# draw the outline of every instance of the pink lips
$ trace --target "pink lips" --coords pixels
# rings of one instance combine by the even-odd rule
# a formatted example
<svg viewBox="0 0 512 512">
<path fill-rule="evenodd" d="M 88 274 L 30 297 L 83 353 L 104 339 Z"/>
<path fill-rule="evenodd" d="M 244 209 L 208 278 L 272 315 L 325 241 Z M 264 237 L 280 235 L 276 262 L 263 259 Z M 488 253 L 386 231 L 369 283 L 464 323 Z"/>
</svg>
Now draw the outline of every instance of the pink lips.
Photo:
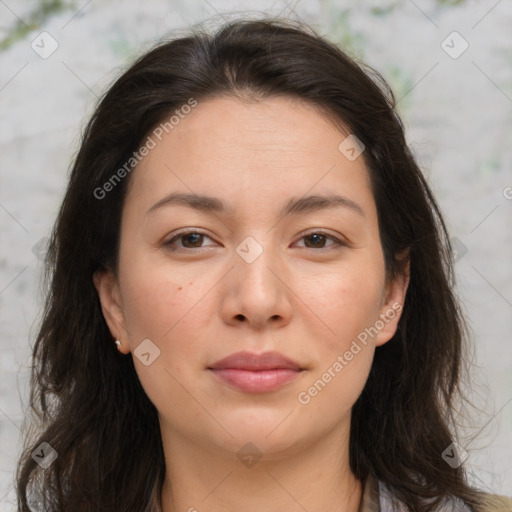
<svg viewBox="0 0 512 512">
<path fill-rule="evenodd" d="M 277 352 L 267 352 L 259 355 L 246 352 L 238 352 L 217 362 L 208 368 L 215 375 L 225 382 L 244 392 L 255 393 L 269 392 L 277 389 L 298 376 L 302 370 L 297 363 Z"/>
</svg>

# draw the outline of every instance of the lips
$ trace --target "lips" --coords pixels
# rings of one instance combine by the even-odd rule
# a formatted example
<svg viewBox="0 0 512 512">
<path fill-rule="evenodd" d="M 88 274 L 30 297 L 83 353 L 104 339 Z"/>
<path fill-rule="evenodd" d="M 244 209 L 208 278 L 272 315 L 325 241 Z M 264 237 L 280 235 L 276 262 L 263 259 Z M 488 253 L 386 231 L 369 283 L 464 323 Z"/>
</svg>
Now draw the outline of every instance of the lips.
<svg viewBox="0 0 512 512">
<path fill-rule="evenodd" d="M 224 369 L 232 369 L 258 371 L 266 370 L 285 369 L 299 371 L 301 370 L 300 366 L 292 360 L 277 352 L 268 352 L 261 354 L 254 354 L 247 352 L 238 352 L 218 361 L 208 368 L 215 370 Z"/>
<path fill-rule="evenodd" d="M 223 383 L 240 391 L 248 393 L 263 393 L 277 390 L 297 377 L 303 370 L 297 363 L 277 352 L 268 352 L 259 355 L 246 352 L 239 352 L 217 362 L 207 369 Z"/>
</svg>

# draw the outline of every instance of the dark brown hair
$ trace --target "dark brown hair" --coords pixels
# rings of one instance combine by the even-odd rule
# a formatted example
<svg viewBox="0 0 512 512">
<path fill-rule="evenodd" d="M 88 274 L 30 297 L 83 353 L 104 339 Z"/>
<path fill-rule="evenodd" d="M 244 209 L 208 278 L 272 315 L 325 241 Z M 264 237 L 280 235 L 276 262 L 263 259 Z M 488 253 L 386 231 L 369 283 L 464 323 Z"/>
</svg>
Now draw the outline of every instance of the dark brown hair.
<svg viewBox="0 0 512 512">
<path fill-rule="evenodd" d="M 467 484 L 463 466 L 453 469 L 441 456 L 455 437 L 454 401 L 459 398 L 466 327 L 453 291 L 453 264 L 447 232 L 439 208 L 404 138 L 404 128 L 395 109 L 395 97 L 380 73 L 355 60 L 303 23 L 264 19 L 230 21 L 213 34 L 197 28 L 184 36 L 158 45 L 133 64 L 106 92 L 88 124 L 70 176 L 70 181 L 51 236 L 46 262 L 47 297 L 42 321 L 33 350 L 30 405 L 41 424 L 33 439 L 28 440 L 17 468 L 18 511 L 27 512 L 32 499 L 44 503 L 54 512 L 119 511 L 126 512 L 148 510 L 164 479 L 165 464 L 157 413 L 138 380 L 132 357 L 119 355 L 103 316 L 92 277 L 94 272 L 117 267 L 121 213 L 129 175 L 114 185 L 104 198 L 95 194 L 138 150 L 151 130 L 192 98 L 198 101 L 221 95 L 262 99 L 278 95 L 293 96 L 318 108 L 355 134 L 366 148 L 363 154 L 370 176 L 378 214 L 380 234 L 388 278 L 401 275 L 405 261 L 396 257 L 409 249 L 410 283 L 396 336 L 376 350 L 373 365 L 364 390 L 353 407 L 350 440 L 350 466 L 356 477 L 364 481 L 371 472 L 413 511 L 431 511 L 440 500 L 452 494 L 479 511 L 479 493 Z M 41 442 L 48 442 L 59 457 L 44 471 L 30 455 Z"/>
</svg>

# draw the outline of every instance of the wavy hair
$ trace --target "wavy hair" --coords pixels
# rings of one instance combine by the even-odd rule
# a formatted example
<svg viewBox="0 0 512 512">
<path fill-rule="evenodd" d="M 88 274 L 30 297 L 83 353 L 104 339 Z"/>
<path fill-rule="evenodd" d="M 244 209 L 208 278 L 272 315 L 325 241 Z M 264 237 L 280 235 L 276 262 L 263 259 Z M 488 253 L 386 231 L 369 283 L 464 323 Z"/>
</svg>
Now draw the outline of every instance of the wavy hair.
<svg viewBox="0 0 512 512">
<path fill-rule="evenodd" d="M 192 98 L 198 101 L 218 96 L 253 98 L 258 101 L 275 96 L 293 96 L 310 104 L 354 134 L 366 147 L 363 157 L 370 176 L 376 206 L 387 277 L 399 276 L 410 263 L 410 282 L 397 332 L 389 342 L 377 348 L 368 380 L 352 411 L 349 458 L 352 472 L 363 481 L 373 472 L 411 511 L 426 512 L 450 495 L 458 497 L 477 511 L 481 508 L 480 493 L 469 485 L 463 467 L 451 468 L 441 455 L 455 438 L 455 402 L 462 396 L 461 383 L 467 328 L 453 289 L 453 263 L 447 231 L 440 210 L 408 146 L 392 90 L 381 75 L 371 67 L 355 61 L 333 43 L 303 23 L 264 18 L 228 22 L 212 33 L 196 27 L 181 37 L 159 43 L 130 66 L 106 91 L 87 125 L 70 174 L 69 183 L 52 232 L 45 264 L 46 303 L 34 347 L 29 406 L 37 425 L 18 462 L 16 481 L 19 512 L 29 512 L 31 503 L 44 503 L 44 510 L 83 512 L 113 511 L 132 512 L 149 511 L 159 493 L 166 470 L 157 411 L 139 383 L 131 355 L 123 356 L 117 351 L 101 311 L 99 299 L 92 278 L 96 270 L 117 269 L 122 205 L 130 178 L 129 173 L 102 198 L 97 191 L 136 153 L 151 130 Z M 59 456 L 44 470 L 30 454 L 45 441 Z M 396 257 L 408 251 L 408 260 Z"/>
</svg>

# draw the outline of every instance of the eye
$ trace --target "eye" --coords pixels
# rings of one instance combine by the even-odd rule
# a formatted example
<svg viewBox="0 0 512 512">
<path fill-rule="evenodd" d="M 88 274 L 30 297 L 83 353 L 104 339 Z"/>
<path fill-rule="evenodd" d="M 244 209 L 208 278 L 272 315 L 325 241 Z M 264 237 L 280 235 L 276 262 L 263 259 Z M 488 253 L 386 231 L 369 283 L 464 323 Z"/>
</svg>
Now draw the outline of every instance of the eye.
<svg viewBox="0 0 512 512">
<path fill-rule="evenodd" d="M 203 248 L 202 243 L 205 237 L 211 239 L 209 236 L 201 232 L 194 230 L 188 231 L 183 231 L 177 234 L 171 239 L 164 243 L 164 245 L 172 250 L 181 249 L 192 249 Z M 182 245 L 176 247 L 176 241 L 181 241 Z"/>
<path fill-rule="evenodd" d="M 191 230 L 187 231 L 183 231 L 177 234 L 165 243 L 163 244 L 172 250 L 183 249 L 198 249 L 206 247 L 202 245 L 205 237 L 212 240 L 208 235 L 196 230 Z M 333 236 L 321 231 L 315 231 L 302 236 L 299 240 L 304 240 L 308 241 L 303 247 L 315 249 L 321 249 L 339 246 L 346 246 L 346 243 Z M 325 244 L 327 240 L 331 240 L 333 243 L 327 246 Z M 177 242 L 181 242 L 181 245 L 176 246 Z"/>
<path fill-rule="evenodd" d="M 346 244 L 337 238 L 321 231 L 315 231 L 302 236 L 299 240 L 309 240 L 310 245 L 305 244 L 307 248 L 311 248 L 322 249 L 335 246 L 345 246 Z M 325 246 L 326 240 L 331 240 L 335 243 L 329 246 Z"/>
</svg>

